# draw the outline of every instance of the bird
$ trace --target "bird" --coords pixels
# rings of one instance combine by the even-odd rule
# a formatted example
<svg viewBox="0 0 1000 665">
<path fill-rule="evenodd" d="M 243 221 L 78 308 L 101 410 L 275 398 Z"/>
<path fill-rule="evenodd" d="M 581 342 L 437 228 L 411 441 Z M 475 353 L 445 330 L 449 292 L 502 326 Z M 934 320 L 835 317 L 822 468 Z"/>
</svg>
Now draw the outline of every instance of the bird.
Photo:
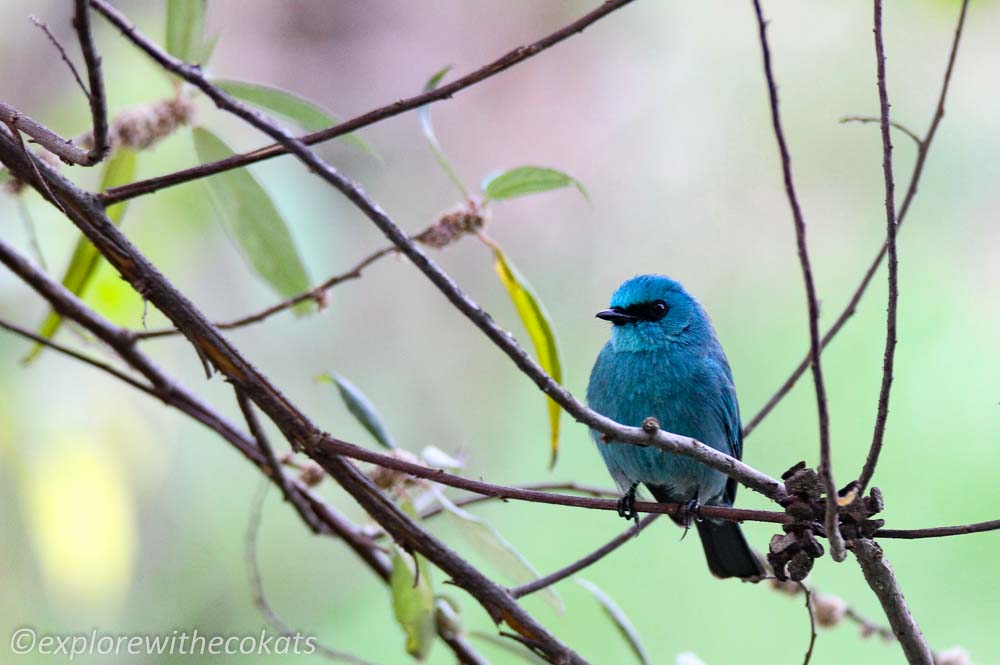
<svg viewBox="0 0 1000 665">
<path fill-rule="evenodd" d="M 589 379 L 586 399 L 591 409 L 623 425 L 639 427 L 651 416 L 661 429 L 694 439 L 740 460 L 742 456 L 741 419 L 730 365 L 704 308 L 676 281 L 663 275 L 645 274 L 626 280 L 612 295 L 609 308 L 598 312 L 595 317 L 612 323 L 610 338 L 598 355 Z M 658 502 L 680 502 L 687 510 L 673 519 L 687 528 L 693 514 L 710 572 L 718 578 L 761 579 L 765 574 L 763 562 L 750 548 L 738 522 L 699 517 L 699 506 L 733 506 L 738 483 L 721 472 L 688 457 L 657 448 L 616 442 L 591 428 L 591 434 L 611 476 L 623 494 L 618 504 L 619 514 L 628 519 L 638 519 L 634 507 L 638 487 L 642 483 Z"/>
</svg>

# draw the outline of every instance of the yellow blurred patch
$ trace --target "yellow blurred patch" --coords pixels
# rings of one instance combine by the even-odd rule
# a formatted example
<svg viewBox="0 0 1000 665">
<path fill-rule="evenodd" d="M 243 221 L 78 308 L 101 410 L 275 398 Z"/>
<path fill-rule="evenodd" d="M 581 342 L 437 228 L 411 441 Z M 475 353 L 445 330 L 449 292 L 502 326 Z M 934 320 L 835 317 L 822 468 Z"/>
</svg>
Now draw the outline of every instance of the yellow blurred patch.
<svg viewBox="0 0 1000 665">
<path fill-rule="evenodd" d="M 101 447 L 74 438 L 64 440 L 49 447 L 26 466 L 22 479 L 21 494 L 27 522 L 46 584 L 53 598 L 69 608 L 115 610 L 124 598 L 131 580 L 136 545 L 135 518 L 130 487 L 125 471 L 116 457 Z"/>
</svg>

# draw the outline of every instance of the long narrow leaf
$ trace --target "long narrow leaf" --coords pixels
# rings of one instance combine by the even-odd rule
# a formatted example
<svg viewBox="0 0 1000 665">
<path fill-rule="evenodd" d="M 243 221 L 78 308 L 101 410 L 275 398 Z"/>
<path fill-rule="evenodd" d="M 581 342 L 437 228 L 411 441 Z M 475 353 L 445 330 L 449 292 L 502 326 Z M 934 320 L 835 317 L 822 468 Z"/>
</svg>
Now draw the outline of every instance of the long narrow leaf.
<svg viewBox="0 0 1000 665">
<path fill-rule="evenodd" d="M 218 218 L 253 270 L 282 296 L 287 298 L 307 290 L 311 283 L 288 227 L 268 194 L 252 174 L 245 167 L 211 176 L 204 181 Z M 232 155 L 233 151 L 219 138 L 204 128 L 195 128 L 193 132 L 194 143 L 199 159 L 204 162 L 218 161 Z M 310 308 L 307 300 L 294 309 L 300 313 Z"/>
<path fill-rule="evenodd" d="M 254 83 L 235 80 L 213 80 L 215 84 L 233 96 L 254 105 L 282 116 L 294 122 L 306 131 L 311 132 L 334 126 L 340 122 L 338 118 L 317 104 L 286 90 Z M 375 151 L 356 133 L 350 133 L 339 137 L 341 140 L 375 157 Z"/>
<path fill-rule="evenodd" d="M 536 568 L 508 541 L 490 524 L 454 504 L 441 491 L 434 489 L 434 495 L 460 533 L 469 543 L 474 548 L 514 584 L 521 585 L 535 580 L 540 577 Z M 538 591 L 543 599 L 558 612 L 563 612 L 565 607 L 559 595 L 551 587 Z"/>
<path fill-rule="evenodd" d="M 506 288 L 518 314 L 530 337 L 540 365 L 555 381 L 562 383 L 561 363 L 555 334 L 548 315 L 529 283 L 525 279 L 510 262 L 498 246 L 492 243 L 495 259 L 495 268 L 500 280 Z M 555 401 L 546 396 L 550 423 L 550 440 L 551 454 L 550 467 L 555 465 L 558 453 L 561 409 Z"/>
<path fill-rule="evenodd" d="M 348 410 L 358 421 L 380 444 L 389 449 L 397 447 L 385 426 L 376 408 L 369 398 L 359 389 L 346 379 L 338 374 L 326 373 L 315 378 L 319 381 L 333 383 L 337 388 L 342 399 Z"/>
<path fill-rule="evenodd" d="M 101 260 L 101 255 L 91 242 L 81 234 L 75 247 L 62 281 L 63 286 L 76 295 L 82 296 L 96 273 Z M 126 148 L 119 148 L 105 164 L 101 184 L 101 191 L 114 187 L 124 185 L 134 181 L 137 161 L 136 152 Z M 59 313 L 51 311 L 44 320 L 39 329 L 38 334 L 47 339 L 53 337 L 62 325 L 63 319 Z M 116 225 L 120 225 L 127 208 L 127 200 L 108 207 L 106 213 L 111 221 Z M 38 343 L 22 361 L 28 364 L 36 359 L 45 347 Z"/>
<path fill-rule="evenodd" d="M 197 62 L 204 53 L 204 17 L 207 4 L 207 0 L 167 0 L 167 17 L 166 46 L 169 53 L 186 62 Z"/>
<path fill-rule="evenodd" d="M 573 186 L 589 201 L 589 196 L 585 188 L 578 180 L 563 172 L 551 168 L 534 166 L 521 166 L 489 176 L 482 184 L 485 200 L 497 200 L 510 199 L 541 192 Z"/>
<path fill-rule="evenodd" d="M 638 632 L 625 613 L 615 601 L 596 585 L 584 579 L 577 578 L 576 583 L 589 591 L 600 604 L 605 612 L 628 643 L 636 657 L 642 665 L 651 665 L 651 661 L 641 641 Z"/>
<path fill-rule="evenodd" d="M 465 199 L 470 199 L 469 191 L 464 185 L 440 146 L 433 128 L 430 112 L 430 104 L 419 107 L 418 113 L 423 133 L 436 160 L 449 179 L 454 183 Z M 424 86 L 424 92 L 429 92 L 435 89 L 443 78 L 451 70 L 451 64 L 435 73 Z"/>
</svg>

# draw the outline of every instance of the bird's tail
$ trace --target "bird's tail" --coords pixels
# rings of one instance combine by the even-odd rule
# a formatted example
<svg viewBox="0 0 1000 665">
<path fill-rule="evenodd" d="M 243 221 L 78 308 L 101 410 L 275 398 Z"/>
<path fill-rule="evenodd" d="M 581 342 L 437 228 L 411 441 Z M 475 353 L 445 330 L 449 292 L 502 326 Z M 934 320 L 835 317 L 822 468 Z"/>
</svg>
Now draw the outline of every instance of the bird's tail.
<svg viewBox="0 0 1000 665">
<path fill-rule="evenodd" d="M 709 568 L 712 574 L 720 578 L 736 577 L 741 578 L 760 578 L 766 575 L 763 563 L 749 546 L 738 523 L 730 521 L 715 521 L 704 519 L 696 523 Z"/>
</svg>

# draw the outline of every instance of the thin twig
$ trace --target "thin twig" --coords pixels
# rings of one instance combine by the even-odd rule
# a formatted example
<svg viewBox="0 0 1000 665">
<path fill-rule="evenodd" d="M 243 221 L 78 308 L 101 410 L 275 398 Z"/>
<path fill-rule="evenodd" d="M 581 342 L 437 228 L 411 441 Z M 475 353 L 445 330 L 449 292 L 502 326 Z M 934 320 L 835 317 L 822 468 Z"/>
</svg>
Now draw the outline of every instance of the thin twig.
<svg viewBox="0 0 1000 665">
<path fill-rule="evenodd" d="M 47 24 L 33 15 L 29 15 L 29 19 L 31 23 L 44 32 L 51 43 L 57 50 L 61 58 L 68 67 L 77 84 L 87 99 L 89 104 L 91 95 L 83 81 L 76 67 L 69 57 L 65 49 L 50 30 Z"/>
<path fill-rule="evenodd" d="M 213 325 L 220 330 L 229 330 L 260 322 L 280 312 L 287 310 L 304 301 L 311 300 L 322 302 L 328 290 L 341 283 L 360 278 L 364 269 L 383 257 L 396 252 L 398 248 L 390 246 L 381 249 L 369 255 L 348 271 L 331 277 L 322 283 L 307 291 L 282 301 L 256 313 L 226 322 L 218 322 Z M 136 339 L 150 339 L 180 334 L 182 332 L 175 328 L 162 328 L 164 329 L 135 331 L 134 335 Z"/>
<path fill-rule="evenodd" d="M 270 626 L 282 635 L 293 637 L 303 635 L 302 631 L 293 628 L 275 611 L 265 595 L 258 557 L 258 538 L 263 506 L 270 483 L 263 478 L 252 502 L 245 537 L 245 555 L 254 605 L 256 606 Z M 315 646 L 316 652 L 329 660 L 352 663 L 356 665 L 373 665 L 372 663 L 350 653 L 333 649 L 313 639 L 311 643 Z"/>
<path fill-rule="evenodd" d="M 814 380 L 819 423 L 820 447 L 820 474 L 825 488 L 826 500 L 825 529 L 830 546 L 830 555 L 836 561 L 843 561 L 846 556 L 845 545 L 839 530 L 839 522 L 836 487 L 832 468 L 828 408 L 820 355 L 821 347 L 819 328 L 819 306 L 806 241 L 806 226 L 792 179 L 791 160 L 781 123 L 777 90 L 771 63 L 771 57 L 766 34 L 766 24 L 759 0 L 754 0 L 754 5 L 769 96 L 772 124 L 780 155 L 785 190 L 794 220 L 798 255 L 802 270 L 808 304 L 808 311 L 810 342 L 810 363 Z"/>
<path fill-rule="evenodd" d="M 656 514 L 649 514 L 638 523 L 630 526 L 622 533 L 589 554 L 548 575 L 511 589 L 511 594 L 516 598 L 520 598 L 555 584 L 592 565 L 634 538 L 638 533 L 660 516 Z"/>
<path fill-rule="evenodd" d="M 843 124 L 854 122 L 863 124 L 876 123 L 881 123 L 881 117 L 865 116 L 845 116 L 838 121 Z M 913 140 L 919 149 L 922 145 L 922 139 L 913 131 L 901 123 L 894 121 L 890 121 L 890 126 L 900 131 Z"/>
<path fill-rule="evenodd" d="M 18 212 L 24 226 L 28 241 L 37 261 L 43 270 L 47 271 L 48 267 L 39 238 L 34 220 L 27 205 L 22 197 L 17 197 L 17 204 Z"/>
<path fill-rule="evenodd" d="M 101 65 L 101 59 L 96 50 L 91 29 L 88 0 L 75 0 L 75 10 L 73 25 L 77 32 L 83 57 L 87 68 L 89 84 L 88 100 L 90 105 L 93 128 L 92 136 L 93 140 L 88 156 L 91 164 L 95 164 L 103 160 L 110 150 L 107 108 Z"/>
<path fill-rule="evenodd" d="M 1000 519 L 962 525 L 926 528 L 918 529 L 880 529 L 876 534 L 876 538 L 905 539 L 920 539 L 972 534 L 1000 530 Z"/>
<path fill-rule="evenodd" d="M 578 19 L 530 45 L 515 48 L 499 58 L 456 80 L 430 91 L 419 94 L 370 111 L 343 122 L 333 127 L 304 135 L 299 140 L 306 145 L 314 145 L 355 131 L 383 120 L 434 102 L 452 98 L 458 92 L 504 71 L 581 32 L 592 24 L 634 0 L 607 0 L 597 8 Z M 112 188 L 100 195 L 106 205 L 156 191 L 162 188 L 172 186 L 289 153 L 287 148 L 275 143 L 246 153 L 235 155 L 226 159 L 198 166 L 116 188 Z"/>
<path fill-rule="evenodd" d="M 805 595 L 805 605 L 809 617 L 810 625 L 810 637 L 808 647 L 803 660 L 803 665 L 808 665 L 810 664 L 815 644 L 817 638 L 816 621 L 814 610 L 812 604 L 812 592 L 807 585 L 800 581 L 797 583 Z"/>
<path fill-rule="evenodd" d="M 909 610 L 893 572 L 878 544 L 871 540 L 860 538 L 852 542 L 852 548 L 868 584 L 876 594 L 888 619 L 894 635 L 899 642 L 910 665 L 933 665 L 932 655 L 917 624 Z"/>
<path fill-rule="evenodd" d="M 892 159 L 892 146 L 890 130 L 890 110 L 886 81 L 882 15 L 882 0 L 873 0 L 873 15 L 877 73 L 877 84 L 879 97 L 883 154 L 882 162 L 885 185 L 885 196 L 888 280 L 888 299 L 886 323 L 886 334 L 881 383 L 878 399 L 876 420 L 868 454 L 859 478 L 859 491 L 863 492 L 873 476 L 884 442 L 893 378 L 895 351 L 897 340 L 898 285 L 897 228 L 895 210 L 895 190 Z"/>
<path fill-rule="evenodd" d="M 918 190 L 919 183 L 933 139 L 944 116 L 945 103 L 964 26 L 968 4 L 968 0 L 963 0 L 935 112 L 926 134 L 920 142 L 913 171 L 898 214 L 896 226 L 897 233 L 902 225 Z M 823 337 L 822 348 L 826 347 L 854 314 L 861 299 L 886 255 L 888 242 L 884 241 L 879 251 L 870 264 L 847 304 Z M 749 435 L 791 390 L 810 365 L 811 351 L 810 351 L 756 415 L 744 426 L 743 433 L 744 438 Z"/>
<path fill-rule="evenodd" d="M 234 390 L 238 405 L 250 431 L 261 453 L 267 461 L 268 473 L 281 490 L 285 500 L 292 504 L 303 520 L 308 525 L 316 532 L 321 528 L 317 517 L 307 502 L 301 496 L 293 491 L 289 482 L 268 438 L 255 413 L 250 401 L 239 387 L 234 385 Z"/>
</svg>

